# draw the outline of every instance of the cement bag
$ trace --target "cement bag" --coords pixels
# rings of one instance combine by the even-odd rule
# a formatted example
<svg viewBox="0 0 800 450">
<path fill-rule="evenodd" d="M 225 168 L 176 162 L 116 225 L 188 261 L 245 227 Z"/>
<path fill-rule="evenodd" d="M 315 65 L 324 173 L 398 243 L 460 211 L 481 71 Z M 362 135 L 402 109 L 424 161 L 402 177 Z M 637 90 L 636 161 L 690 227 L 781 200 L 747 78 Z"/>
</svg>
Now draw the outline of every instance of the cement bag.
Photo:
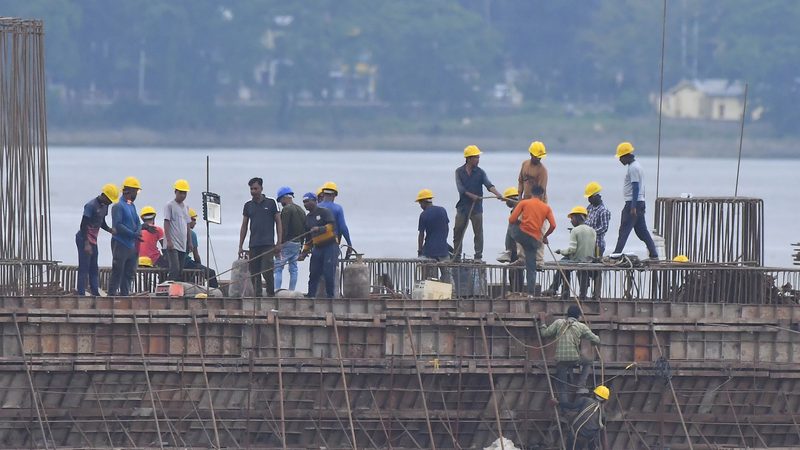
<svg viewBox="0 0 800 450">
<path fill-rule="evenodd" d="M 249 258 L 238 258 L 233 263 L 231 273 L 231 283 L 229 287 L 229 297 L 254 297 L 254 289 L 249 269 Z"/>
</svg>

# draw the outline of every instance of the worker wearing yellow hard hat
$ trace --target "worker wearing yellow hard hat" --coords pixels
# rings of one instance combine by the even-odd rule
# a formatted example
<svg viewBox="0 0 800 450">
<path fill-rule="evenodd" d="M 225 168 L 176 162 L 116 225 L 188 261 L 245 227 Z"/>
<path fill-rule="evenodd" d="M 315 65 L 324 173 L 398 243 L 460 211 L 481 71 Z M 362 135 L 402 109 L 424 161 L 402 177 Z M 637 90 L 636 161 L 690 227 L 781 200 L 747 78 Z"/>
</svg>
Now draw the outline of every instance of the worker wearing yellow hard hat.
<svg viewBox="0 0 800 450">
<path fill-rule="evenodd" d="M 505 263 L 517 261 L 518 257 L 517 246 L 507 229 L 505 240 L 505 250 L 499 254 L 497 258 L 498 262 Z M 519 192 L 516 186 L 507 187 L 503 192 L 503 197 L 507 206 L 512 210 L 519 201 Z M 512 291 L 520 291 L 521 289 L 518 285 L 517 288 L 512 287 Z"/>
<path fill-rule="evenodd" d="M 463 153 L 465 160 L 464 164 L 455 170 L 456 185 L 459 195 L 459 199 L 456 205 L 456 213 L 453 240 L 454 254 L 457 260 L 461 258 L 463 238 L 468 224 L 472 224 L 474 236 L 474 257 L 477 261 L 482 259 L 483 249 L 483 192 L 484 186 L 499 199 L 504 198 L 489 180 L 485 171 L 478 166 L 482 152 L 475 144 L 465 147 Z"/>
<path fill-rule="evenodd" d="M 192 251 L 192 245 L 189 226 L 190 220 L 189 209 L 185 202 L 190 190 L 189 182 L 184 179 L 177 179 L 173 185 L 174 199 L 167 204 L 164 209 L 164 247 L 169 269 L 168 279 L 174 281 L 183 281 L 182 275 L 185 264 L 186 254 Z"/>
<path fill-rule="evenodd" d="M 208 277 L 208 283 L 210 288 L 219 288 L 216 271 L 203 265 L 202 262 L 199 250 L 199 242 L 198 237 L 194 229 L 196 225 L 198 214 L 192 207 L 188 208 L 190 220 L 189 224 L 190 234 L 191 250 L 185 254 L 184 267 L 186 269 L 200 270 L 204 275 Z"/>
<path fill-rule="evenodd" d="M 604 405 L 609 400 L 611 392 L 609 388 L 603 385 L 598 385 L 592 392 L 591 396 L 581 396 L 574 401 L 560 406 L 565 412 L 574 414 L 568 414 L 570 418 L 570 426 L 566 448 L 570 449 L 577 448 L 601 448 L 601 431 L 605 426 L 605 418 Z"/>
<path fill-rule="evenodd" d="M 644 172 L 642 167 L 635 157 L 633 145 L 629 142 L 622 142 L 617 147 L 615 157 L 619 159 L 620 163 L 626 167 L 626 173 L 623 186 L 623 192 L 625 203 L 622 213 L 618 239 L 613 253 L 622 253 L 631 230 L 635 230 L 636 235 L 646 245 L 650 259 L 658 259 L 658 253 L 646 223 L 645 185 Z"/>
<path fill-rule="evenodd" d="M 533 187 L 538 186 L 542 189 L 544 193 L 540 199 L 547 204 L 547 198 L 548 171 L 542 161 L 546 156 L 547 153 L 545 144 L 540 141 L 534 141 L 529 145 L 528 152 L 529 158 L 523 161 L 518 176 L 518 188 L 521 198 L 529 198 Z M 544 247 L 540 246 L 537 251 L 536 257 L 538 265 L 544 262 Z M 550 224 L 544 223 L 544 230 L 546 231 Z"/>
<path fill-rule="evenodd" d="M 336 183 L 329 181 L 322 185 L 322 201 L 318 203 L 318 206 L 330 210 L 335 219 L 335 231 L 338 240 L 341 244 L 342 238 L 347 244 L 347 250 L 345 256 L 345 260 L 353 253 L 353 245 L 350 233 L 345 218 L 343 207 L 334 201 L 338 198 L 339 189 Z"/>
<path fill-rule="evenodd" d="M 274 259 L 283 242 L 282 223 L 277 201 L 263 194 L 263 179 L 259 177 L 253 177 L 248 182 L 251 199 L 244 204 L 239 239 L 239 255 L 243 257 L 248 256 L 250 273 L 256 297 L 262 297 L 264 287 L 268 296 L 273 296 L 275 292 L 274 273 Z M 245 251 L 243 247 L 249 229 L 249 250 Z"/>
<path fill-rule="evenodd" d="M 584 223 L 588 214 L 586 207 L 580 206 L 576 206 L 567 214 L 573 226 L 570 232 L 570 238 L 569 247 L 562 249 L 557 249 L 554 253 L 563 255 L 562 261 L 569 262 L 592 262 L 596 254 L 596 231 L 592 228 Z M 587 271 L 578 271 L 579 291 L 579 299 L 585 299 L 588 291 L 589 279 Z M 562 282 L 562 276 L 555 276 L 549 288 L 542 295 L 557 295 Z M 568 298 L 570 293 L 568 284 L 565 288 L 562 293 L 562 298 Z M 570 277 L 570 271 L 565 271 L 564 276 L 568 281 Z"/>
<path fill-rule="evenodd" d="M 599 183 L 592 181 L 587 184 L 584 191 L 584 197 L 588 198 L 589 204 L 587 210 L 588 214 L 585 223 L 594 229 L 597 235 L 596 243 L 597 251 L 596 257 L 602 257 L 605 251 L 605 236 L 608 230 L 611 218 L 611 213 L 604 205 L 601 194 L 602 187 Z"/>
<path fill-rule="evenodd" d="M 113 205 L 111 212 L 112 218 L 112 227 L 114 231 L 111 244 L 112 252 L 112 270 L 108 292 L 108 296 L 123 295 L 129 295 L 138 262 L 138 256 L 137 245 L 141 237 L 141 221 L 135 206 L 135 201 L 142 186 L 139 180 L 132 176 L 123 179 L 122 188 L 122 195 L 119 202 Z"/>
<path fill-rule="evenodd" d="M 419 204 L 422 211 L 419 216 L 418 225 L 418 245 L 417 256 L 441 262 L 450 260 L 450 249 L 447 241 L 449 232 L 449 219 L 445 208 L 433 204 L 434 193 L 429 189 L 421 189 L 414 200 Z M 445 268 L 438 269 L 431 266 L 424 276 L 429 277 L 436 277 L 449 283 L 449 271 Z"/>
<path fill-rule="evenodd" d="M 76 242 L 78 254 L 78 272 L 77 289 L 78 295 L 85 296 L 87 283 L 88 283 L 91 295 L 99 295 L 98 247 L 97 242 L 98 236 L 101 229 L 111 233 L 111 229 L 106 222 L 109 206 L 117 202 L 119 198 L 119 190 L 115 184 L 110 183 L 102 186 L 101 193 L 87 202 L 84 206 L 79 230 L 76 235 Z"/>
<path fill-rule="evenodd" d="M 141 258 L 145 257 L 150 261 L 150 265 L 164 268 L 168 267 L 168 262 L 166 258 L 163 258 L 159 246 L 164 247 L 164 230 L 155 223 L 157 213 L 154 207 L 147 205 L 142 208 L 139 213 L 142 220 L 142 227 L 141 240 L 139 246 L 140 267 L 141 265 Z"/>
</svg>

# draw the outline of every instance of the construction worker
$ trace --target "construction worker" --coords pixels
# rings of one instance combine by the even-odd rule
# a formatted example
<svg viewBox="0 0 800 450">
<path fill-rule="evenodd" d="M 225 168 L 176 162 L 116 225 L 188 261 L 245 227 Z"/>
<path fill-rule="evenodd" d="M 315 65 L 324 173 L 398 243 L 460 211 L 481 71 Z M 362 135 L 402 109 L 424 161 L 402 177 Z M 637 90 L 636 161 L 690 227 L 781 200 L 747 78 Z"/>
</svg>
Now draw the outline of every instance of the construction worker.
<svg viewBox="0 0 800 450">
<path fill-rule="evenodd" d="M 300 255 L 299 260 L 303 260 L 311 253 L 310 271 L 307 297 L 312 297 L 316 294 L 320 279 L 324 277 L 326 294 L 328 298 L 334 298 L 335 273 L 338 254 L 338 247 L 335 230 L 335 219 L 330 210 L 320 207 L 317 202 L 317 197 L 312 191 L 303 195 L 304 208 L 308 211 L 305 223 L 305 230 L 310 233 L 311 237 L 306 239 L 306 243 Z"/>
<path fill-rule="evenodd" d="M 459 193 L 459 200 L 456 205 L 457 210 L 454 227 L 454 240 L 453 245 L 456 260 L 461 258 L 463 238 L 468 224 L 471 221 L 474 234 L 474 258 L 479 261 L 482 259 L 483 247 L 483 237 L 482 218 L 483 206 L 482 202 L 483 196 L 483 187 L 485 187 L 499 199 L 503 196 L 497 191 L 484 170 L 478 167 L 481 153 L 478 147 L 474 145 L 469 145 L 464 150 L 465 164 L 455 170 L 455 176 L 456 186 Z"/>
<path fill-rule="evenodd" d="M 282 275 L 284 267 L 288 265 L 288 270 L 290 278 L 289 285 L 289 290 L 293 291 L 296 290 L 298 275 L 298 269 L 297 260 L 299 256 L 302 244 L 301 237 L 305 231 L 305 213 L 303 208 L 293 202 L 294 192 L 290 187 L 285 186 L 278 189 L 276 197 L 278 202 L 282 205 L 281 214 L 281 220 L 283 236 L 282 241 L 283 245 L 279 253 L 276 258 L 276 268 L 274 272 L 274 279 L 275 289 L 281 289 L 282 283 Z"/>
<path fill-rule="evenodd" d="M 218 288 L 218 281 L 216 275 L 216 271 L 206 266 L 202 265 L 200 254 L 198 248 L 199 241 L 196 233 L 194 229 L 197 223 L 197 212 L 192 208 L 188 209 L 190 220 L 189 224 L 191 245 L 192 251 L 186 254 L 184 265 L 185 268 L 190 269 L 195 269 L 203 271 L 204 275 L 208 277 L 208 284 L 210 288 Z"/>
<path fill-rule="evenodd" d="M 557 249 L 554 253 L 563 255 L 562 262 L 590 262 L 594 259 L 596 251 L 596 231 L 584 223 L 588 213 L 584 206 L 577 206 L 572 209 L 568 215 L 573 227 L 570 231 L 570 243 L 568 248 L 564 249 Z M 562 272 L 559 271 L 554 275 L 552 284 L 542 295 L 556 295 L 561 284 L 562 280 Z M 588 272 L 581 270 L 578 274 L 580 289 L 580 299 L 585 299 L 588 288 Z M 562 298 L 567 298 L 569 293 L 569 287 L 567 284 L 562 294 Z M 563 271 L 563 276 L 568 282 L 570 275 L 570 271 Z"/>
<path fill-rule="evenodd" d="M 520 258 L 520 253 L 517 245 L 507 228 L 505 239 L 505 250 L 497 258 L 498 262 L 516 265 Z M 521 292 L 524 288 L 525 277 L 523 268 L 515 269 L 508 270 L 509 278 L 509 284 L 511 292 Z M 503 191 L 503 195 L 505 202 L 511 213 L 514 208 L 519 202 L 519 192 L 517 188 L 512 186 Z"/>
<path fill-rule="evenodd" d="M 345 219 L 343 209 L 339 204 L 335 203 L 335 199 L 338 195 L 338 186 L 333 181 L 329 181 L 322 185 L 322 193 L 323 201 L 319 202 L 318 206 L 330 210 L 335 219 L 335 232 L 337 236 L 337 240 L 340 244 L 343 237 L 346 242 L 348 247 L 345 258 L 348 258 L 354 251 L 349 231 Z"/>
<path fill-rule="evenodd" d="M 449 261 L 450 248 L 447 242 L 447 238 L 449 233 L 449 219 L 445 208 L 433 204 L 434 193 L 429 189 L 421 189 L 418 194 L 415 201 L 418 203 L 422 210 L 419 216 L 418 227 L 418 245 L 417 256 L 427 258 L 440 262 Z M 446 268 L 441 267 L 438 269 L 432 269 L 437 272 L 441 271 L 440 278 L 444 281 L 449 281 L 449 276 Z M 435 273 L 430 276 L 438 276 Z"/>
<path fill-rule="evenodd" d="M 113 205 L 111 213 L 113 234 L 111 242 L 112 256 L 112 271 L 109 284 L 108 295 L 113 296 L 118 295 L 129 296 L 138 263 L 138 252 L 136 248 L 137 244 L 141 238 L 141 223 L 134 203 L 141 187 L 139 180 L 134 177 L 127 177 L 123 182 L 122 198 L 119 202 Z"/>
<path fill-rule="evenodd" d="M 643 170 L 633 153 L 635 149 L 629 142 L 622 142 L 617 146 L 616 155 L 622 165 L 627 166 L 623 192 L 625 201 L 625 205 L 622 211 L 619 234 L 614 253 L 621 253 L 624 249 L 626 242 L 631 231 L 633 229 L 638 237 L 647 247 L 650 259 L 658 259 L 656 247 L 647 227 L 645 219 L 645 197 L 644 174 Z"/>
<path fill-rule="evenodd" d="M 585 223 L 594 229 L 596 234 L 597 257 L 602 258 L 605 250 L 605 235 L 608 229 L 611 218 L 611 213 L 604 205 L 601 194 L 602 187 L 599 183 L 592 181 L 586 185 L 584 195 L 588 200 L 590 204 L 587 208 L 588 216 Z"/>
<path fill-rule="evenodd" d="M 533 141 L 528 148 L 530 158 L 522 162 L 518 178 L 518 191 L 522 198 L 529 198 L 531 195 L 531 189 L 535 186 L 540 186 L 544 192 L 541 198 L 543 202 L 547 203 L 547 192 L 548 172 L 542 161 L 547 155 L 545 144 L 540 141 Z M 537 251 L 536 256 L 537 264 L 542 264 L 544 257 L 544 247 L 540 246 Z M 543 231 L 547 230 L 547 225 L 546 223 Z"/>
<path fill-rule="evenodd" d="M 139 256 L 148 258 L 153 266 L 165 268 L 169 266 L 167 258 L 162 258 L 162 254 L 159 248 L 159 244 L 164 249 L 164 243 L 163 241 L 165 233 L 163 229 L 155 224 L 156 211 L 153 207 L 148 205 L 142 208 L 140 212 L 140 217 L 142 221 L 142 236 L 139 248 Z"/>
<path fill-rule="evenodd" d="M 177 179 L 173 186 L 175 198 L 167 204 L 164 209 L 165 252 L 167 257 L 169 270 L 168 279 L 174 281 L 182 281 L 182 275 L 187 253 L 192 252 L 191 231 L 189 225 L 190 221 L 188 206 L 184 203 L 190 189 L 189 183 L 184 179 Z"/>
<path fill-rule="evenodd" d="M 116 203 L 119 198 L 119 192 L 117 186 L 113 184 L 107 184 L 102 187 L 100 194 L 90 200 L 84 205 L 79 230 L 76 234 L 76 244 L 78 252 L 78 269 L 77 292 L 80 296 L 85 296 L 87 280 L 89 285 L 90 293 L 95 296 L 99 296 L 99 283 L 98 250 L 97 240 L 101 229 L 112 234 L 112 228 L 107 225 L 106 220 L 109 205 Z"/>
<path fill-rule="evenodd" d="M 610 397 L 610 389 L 604 385 L 600 385 L 595 388 L 590 396 L 582 396 L 574 403 L 574 415 L 570 420 L 570 433 L 566 448 L 570 450 L 584 449 L 589 450 L 593 450 L 601 448 L 601 432 L 605 427 L 605 417 L 604 406 Z"/>
<path fill-rule="evenodd" d="M 239 255 L 243 257 L 248 254 L 250 259 L 250 270 L 256 297 L 262 297 L 262 276 L 265 281 L 268 296 L 274 296 L 274 252 L 279 251 L 282 243 L 283 232 L 280 212 L 276 200 L 263 195 L 263 180 L 257 176 L 248 181 L 252 199 L 244 204 L 243 211 L 243 218 L 240 230 Z M 249 253 L 243 250 L 244 241 L 248 231 L 248 224 L 250 229 Z"/>
<path fill-rule="evenodd" d="M 565 408 L 573 407 L 569 400 L 567 386 L 571 380 L 574 367 L 579 365 L 581 369 L 580 375 L 576 384 L 578 394 L 588 392 L 585 387 L 592 361 L 581 356 L 580 347 L 581 340 L 586 339 L 595 345 L 600 345 L 600 338 L 589 329 L 589 327 L 580 321 L 582 314 L 579 305 L 571 305 L 568 309 L 566 319 L 561 318 L 556 320 L 548 326 L 545 323 L 546 315 L 542 312 L 539 316 L 541 338 L 557 337 L 555 356 L 556 363 L 556 377 L 555 384 L 558 403 Z"/>
<path fill-rule="evenodd" d="M 537 249 L 548 242 L 547 238 L 556 228 L 556 223 L 551 208 L 540 199 L 544 192 L 541 186 L 534 186 L 531 190 L 533 197 L 521 201 L 516 205 L 509 218 L 509 226 L 508 231 L 513 239 L 522 246 L 525 253 L 527 292 L 530 297 L 535 296 L 536 280 L 536 270 L 537 262 L 535 257 Z M 546 220 L 549 224 L 549 229 L 543 233 L 543 227 Z"/>
</svg>

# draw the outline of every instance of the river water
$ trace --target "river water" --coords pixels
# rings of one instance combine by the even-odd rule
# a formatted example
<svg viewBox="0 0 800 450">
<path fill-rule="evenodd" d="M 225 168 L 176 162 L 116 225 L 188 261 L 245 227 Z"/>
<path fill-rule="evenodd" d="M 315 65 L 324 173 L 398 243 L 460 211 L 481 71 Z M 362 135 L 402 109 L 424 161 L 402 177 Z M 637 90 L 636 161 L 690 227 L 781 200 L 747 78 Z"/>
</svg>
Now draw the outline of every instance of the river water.
<svg viewBox="0 0 800 450">
<path fill-rule="evenodd" d="M 248 179 L 255 176 L 263 177 L 266 195 L 273 196 L 280 185 L 291 186 L 300 198 L 303 192 L 316 190 L 324 181 L 334 180 L 341 190 L 337 202 L 343 206 L 355 248 L 369 257 L 415 258 L 419 207 L 413 200 L 421 187 L 434 190 L 434 202 L 447 208 L 452 226 L 457 198 L 454 182 L 454 169 L 464 162 L 460 152 L 350 151 L 263 149 L 215 149 L 50 147 L 50 163 L 53 257 L 68 264 L 78 264 L 74 239 L 84 203 L 97 194 L 104 183 L 119 183 L 128 175 L 138 176 L 143 187 L 136 202 L 138 209 L 150 204 L 160 212 L 173 195 L 172 184 L 177 178 L 187 178 L 192 187 L 186 202 L 199 211 L 206 180 L 206 155 L 211 156 L 210 190 L 222 195 L 222 225 L 211 224 L 212 266 L 225 271 L 236 257 L 243 204 L 249 199 Z M 791 266 L 791 243 L 799 241 L 795 188 L 800 160 L 743 159 L 738 195 L 762 198 L 765 202 L 765 265 Z M 549 172 L 548 196 L 559 228 L 551 238 L 551 248 L 562 248 L 568 241 L 566 213 L 575 205 L 584 204 L 583 187 L 591 180 L 602 184 L 605 202 L 613 215 L 607 242 L 608 249 L 614 248 L 622 204 L 622 182 L 625 170 L 611 153 L 608 157 L 551 154 L 544 160 Z M 737 165 L 735 159 L 663 158 L 660 165 L 659 195 L 733 196 Z M 515 184 L 520 164 L 526 157 L 526 152 L 502 153 L 484 152 L 480 164 L 500 191 Z M 509 208 L 499 201 L 487 200 L 484 205 L 485 260 L 492 261 L 503 246 Z M 648 224 L 652 229 L 657 165 L 655 157 L 640 157 L 645 172 Z M 108 233 L 100 234 L 100 265 L 110 265 L 111 257 Z M 646 257 L 646 250 L 632 232 L 626 249 Z M 206 233 L 203 221 L 196 227 L 204 261 Z M 468 255 L 473 253 L 471 233 L 468 229 L 463 248 Z"/>
</svg>

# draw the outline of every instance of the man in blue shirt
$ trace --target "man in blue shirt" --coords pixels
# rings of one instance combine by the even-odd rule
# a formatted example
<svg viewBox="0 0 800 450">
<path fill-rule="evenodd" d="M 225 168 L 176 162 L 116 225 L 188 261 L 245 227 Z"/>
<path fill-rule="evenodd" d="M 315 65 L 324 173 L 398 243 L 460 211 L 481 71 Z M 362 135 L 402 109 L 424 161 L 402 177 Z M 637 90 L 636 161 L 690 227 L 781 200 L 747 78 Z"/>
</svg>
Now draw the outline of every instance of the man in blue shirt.
<svg viewBox="0 0 800 450">
<path fill-rule="evenodd" d="M 76 236 L 76 243 L 78 251 L 78 270 L 77 291 L 80 296 L 85 295 L 87 278 L 88 279 L 91 295 L 99 296 L 98 246 L 97 241 L 100 229 L 111 233 L 112 229 L 107 225 L 106 220 L 109 205 L 118 201 L 119 197 L 118 188 L 113 184 L 105 184 L 102 189 L 102 193 L 85 204 L 79 230 Z"/>
<path fill-rule="evenodd" d="M 334 226 L 338 241 L 340 244 L 343 237 L 349 247 L 344 258 L 348 258 L 353 251 L 349 230 L 346 223 L 343 209 L 340 205 L 335 203 L 335 199 L 338 195 L 338 187 L 335 182 L 328 181 L 322 187 L 322 193 L 323 201 L 318 204 L 319 207 L 326 208 L 332 213 L 335 220 Z"/>
<path fill-rule="evenodd" d="M 137 244 L 141 237 L 141 222 L 134 203 L 141 187 L 139 180 L 134 177 L 127 177 L 123 182 L 122 199 L 112 207 L 112 225 L 113 235 L 111 243 L 112 255 L 112 270 L 108 292 L 109 296 L 121 295 L 125 296 L 129 295 L 138 265 L 138 255 Z"/>
<path fill-rule="evenodd" d="M 484 186 L 498 198 L 502 200 L 502 196 L 495 188 L 484 171 L 478 167 L 481 151 L 476 145 L 469 145 L 464 150 L 465 164 L 455 171 L 456 186 L 459 193 L 459 200 L 455 207 L 457 211 L 454 228 L 454 254 L 458 260 L 462 251 L 462 244 L 468 221 L 472 223 L 474 238 L 475 260 L 481 260 L 483 251 L 482 208 L 483 187 Z"/>
<path fill-rule="evenodd" d="M 312 297 L 316 295 L 320 279 L 324 279 L 326 294 L 327 298 L 334 298 L 335 292 L 335 275 L 338 253 L 338 248 L 335 231 L 335 219 L 330 210 L 320 207 L 317 201 L 317 196 L 313 193 L 309 192 L 303 195 L 303 204 L 308 213 L 306 217 L 305 227 L 310 236 L 306 238 L 306 244 L 298 259 L 300 261 L 304 260 L 307 255 L 311 254 L 310 271 L 307 297 Z"/>
<path fill-rule="evenodd" d="M 443 207 L 433 205 L 433 192 L 428 189 L 422 189 L 417 196 L 416 201 L 420 206 L 422 210 L 419 217 L 418 229 L 419 233 L 418 238 L 418 256 L 432 259 L 438 262 L 448 261 L 450 250 L 447 243 L 447 239 L 449 232 L 449 219 L 446 211 Z M 440 268 L 441 274 L 441 279 L 445 280 L 449 278 L 445 268 Z M 432 276 L 436 276 L 436 271 L 434 267 Z"/>
</svg>

